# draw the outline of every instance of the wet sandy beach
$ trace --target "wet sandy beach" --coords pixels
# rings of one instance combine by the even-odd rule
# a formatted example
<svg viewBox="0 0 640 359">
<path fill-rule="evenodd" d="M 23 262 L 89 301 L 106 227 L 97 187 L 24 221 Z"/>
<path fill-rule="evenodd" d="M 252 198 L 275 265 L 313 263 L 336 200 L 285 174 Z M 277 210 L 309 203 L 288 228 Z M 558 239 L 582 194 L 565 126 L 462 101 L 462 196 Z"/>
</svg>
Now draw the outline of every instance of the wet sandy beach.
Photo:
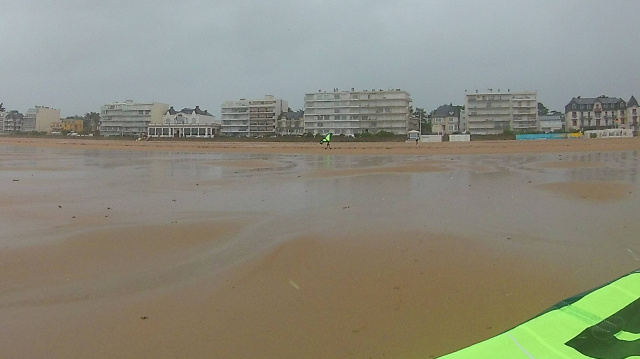
<svg viewBox="0 0 640 359">
<path fill-rule="evenodd" d="M 427 358 L 440 356 L 507 330 L 565 298 L 594 287 L 640 267 L 639 139 L 468 142 L 464 144 L 335 143 L 330 151 L 313 144 L 100 141 L 94 140 L 0 138 L 0 356 L 13 358 Z"/>
</svg>

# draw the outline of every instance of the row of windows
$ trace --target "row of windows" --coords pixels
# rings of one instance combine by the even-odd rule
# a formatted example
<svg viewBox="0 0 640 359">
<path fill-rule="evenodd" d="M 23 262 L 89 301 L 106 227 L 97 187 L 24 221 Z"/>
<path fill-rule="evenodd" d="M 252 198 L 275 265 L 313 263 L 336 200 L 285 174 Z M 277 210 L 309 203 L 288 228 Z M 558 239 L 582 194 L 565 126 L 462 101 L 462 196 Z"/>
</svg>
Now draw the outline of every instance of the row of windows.
<svg viewBox="0 0 640 359">
<path fill-rule="evenodd" d="M 592 112 L 580 112 L 580 116 L 583 117 L 591 117 Z M 604 113 L 604 117 L 613 116 L 615 116 L 615 111 L 611 111 L 611 113 L 610 113 L 606 111 Z M 602 114 L 599 112 L 594 112 L 596 118 L 599 118 Z M 625 116 L 625 111 L 622 110 L 618 112 L 620 116 Z M 577 118 L 577 112 L 573 111 L 575 112 L 572 112 L 572 118 Z M 635 109 L 631 112 L 636 115 Z"/>
<path fill-rule="evenodd" d="M 580 123 L 581 126 L 610 126 L 614 124 L 614 122 L 616 123 L 620 123 L 621 125 L 625 125 L 627 121 L 623 118 L 618 121 L 614 121 L 610 120 L 602 121 L 599 119 L 592 120 L 594 119 L 581 120 Z M 578 120 L 573 118 L 572 123 L 574 127 L 578 127 Z"/>
<path fill-rule="evenodd" d="M 619 102 L 621 103 L 612 104 L 608 103 L 606 104 L 602 104 L 602 108 L 608 109 L 612 109 L 625 108 L 625 103 L 623 102 Z M 593 105 L 589 105 L 585 104 L 579 105 L 574 103 L 573 105 L 572 103 L 572 109 L 584 109 L 582 110 L 591 109 Z M 595 108 L 597 111 L 600 107 L 599 104 L 595 104 Z"/>
<path fill-rule="evenodd" d="M 369 99 L 387 99 L 387 96 L 398 99 L 408 100 L 408 97 L 404 96 L 398 96 L 397 94 L 393 94 L 382 92 L 383 93 L 372 94 L 336 93 L 329 93 L 315 94 L 307 95 L 305 98 L 306 101 L 311 101 L 315 100 L 320 101 L 334 100 L 355 99 L 353 100 L 362 99 L 360 100 Z"/>
</svg>

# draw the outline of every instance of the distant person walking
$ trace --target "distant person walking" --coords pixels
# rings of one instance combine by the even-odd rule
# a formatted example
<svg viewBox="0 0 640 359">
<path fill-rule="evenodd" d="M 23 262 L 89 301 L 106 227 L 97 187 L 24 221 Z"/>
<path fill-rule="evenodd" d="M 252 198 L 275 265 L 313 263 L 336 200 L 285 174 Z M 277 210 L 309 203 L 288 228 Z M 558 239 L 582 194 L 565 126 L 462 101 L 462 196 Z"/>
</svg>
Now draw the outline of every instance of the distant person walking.
<svg viewBox="0 0 640 359">
<path fill-rule="evenodd" d="M 326 145 L 325 149 L 331 149 L 330 143 L 331 141 L 332 133 L 328 133 L 320 142 L 320 144 L 326 143 Z"/>
</svg>

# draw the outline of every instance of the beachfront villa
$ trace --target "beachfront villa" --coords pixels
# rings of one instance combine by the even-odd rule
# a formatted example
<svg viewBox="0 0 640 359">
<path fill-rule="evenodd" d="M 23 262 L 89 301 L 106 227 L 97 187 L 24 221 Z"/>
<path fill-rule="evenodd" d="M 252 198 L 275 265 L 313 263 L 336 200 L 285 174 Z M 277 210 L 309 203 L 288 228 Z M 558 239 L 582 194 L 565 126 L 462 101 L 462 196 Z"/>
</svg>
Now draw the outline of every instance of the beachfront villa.
<svg viewBox="0 0 640 359">
<path fill-rule="evenodd" d="M 431 124 L 432 128 L 431 132 L 435 134 L 452 134 L 460 131 L 460 108 L 450 104 L 439 106 L 431 115 Z"/>
<path fill-rule="evenodd" d="M 285 136 L 302 136 L 304 133 L 304 119 L 303 121 L 304 112 L 302 109 L 297 111 L 291 111 L 283 112 L 278 118 L 276 126 L 276 130 L 278 135 Z"/>
<path fill-rule="evenodd" d="M 198 105 L 194 108 L 184 108 L 177 112 L 172 106 L 167 110 L 163 117 L 163 122 L 159 124 L 153 123 L 149 124 L 148 133 L 148 137 L 166 137 L 189 138 L 211 138 L 219 135 L 221 126 L 214 116 L 210 114 L 207 110 L 201 110 Z"/>
<path fill-rule="evenodd" d="M 519 132 L 524 131 L 539 131 L 538 109 L 537 92 L 510 92 L 512 91 L 502 92 L 499 90 L 496 92 L 489 88 L 486 92 L 465 93 L 465 118 L 467 130 L 470 134 L 478 134 L 482 135 L 501 134 L 506 130 Z"/>
<path fill-rule="evenodd" d="M 112 136 L 131 136 L 138 137 L 146 135 L 150 124 L 159 124 L 163 123 L 163 117 L 169 108 L 169 104 L 159 103 L 137 103 L 127 99 L 125 102 L 116 102 L 105 105 L 101 107 L 100 118 L 100 123 L 98 127 L 100 134 L 107 137 Z"/>
<path fill-rule="evenodd" d="M 633 95 L 627 103 L 622 98 L 610 97 L 603 95 L 595 98 L 590 98 L 574 97 L 565 107 L 565 124 L 567 130 L 592 130 L 616 128 L 630 129 L 637 134 L 638 126 L 638 116 L 639 108 L 638 103 Z"/>
<path fill-rule="evenodd" d="M 276 128 L 277 120 L 282 113 L 288 111 L 288 104 L 286 100 L 278 99 L 271 95 L 266 95 L 264 98 L 252 100 L 241 99 L 236 101 L 227 101 L 223 103 L 221 111 L 221 134 L 225 136 L 248 137 L 268 137 L 276 134 Z"/>
<path fill-rule="evenodd" d="M 398 89 L 387 90 L 355 91 L 352 87 L 351 91 L 340 91 L 336 88 L 333 92 L 318 91 L 317 93 L 310 93 L 305 95 L 305 105 L 304 122 L 305 132 L 316 134 L 332 133 L 336 135 L 344 135 L 351 136 L 363 133 L 376 133 L 380 131 L 384 131 L 399 135 L 406 135 L 409 129 L 410 108 L 411 98 L 408 92 Z"/>
</svg>

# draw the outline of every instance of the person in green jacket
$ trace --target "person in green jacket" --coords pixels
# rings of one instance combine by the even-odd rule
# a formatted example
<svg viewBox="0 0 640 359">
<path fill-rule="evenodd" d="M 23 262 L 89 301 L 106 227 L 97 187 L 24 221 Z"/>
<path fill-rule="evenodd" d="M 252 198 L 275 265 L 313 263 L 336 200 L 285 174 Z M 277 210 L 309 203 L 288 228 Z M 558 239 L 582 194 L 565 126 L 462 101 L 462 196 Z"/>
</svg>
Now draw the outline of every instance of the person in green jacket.
<svg viewBox="0 0 640 359">
<path fill-rule="evenodd" d="M 332 135 L 332 133 L 328 133 L 320 142 L 320 144 L 326 143 L 326 145 L 325 149 L 327 148 L 331 149 L 330 143 Z"/>
</svg>

